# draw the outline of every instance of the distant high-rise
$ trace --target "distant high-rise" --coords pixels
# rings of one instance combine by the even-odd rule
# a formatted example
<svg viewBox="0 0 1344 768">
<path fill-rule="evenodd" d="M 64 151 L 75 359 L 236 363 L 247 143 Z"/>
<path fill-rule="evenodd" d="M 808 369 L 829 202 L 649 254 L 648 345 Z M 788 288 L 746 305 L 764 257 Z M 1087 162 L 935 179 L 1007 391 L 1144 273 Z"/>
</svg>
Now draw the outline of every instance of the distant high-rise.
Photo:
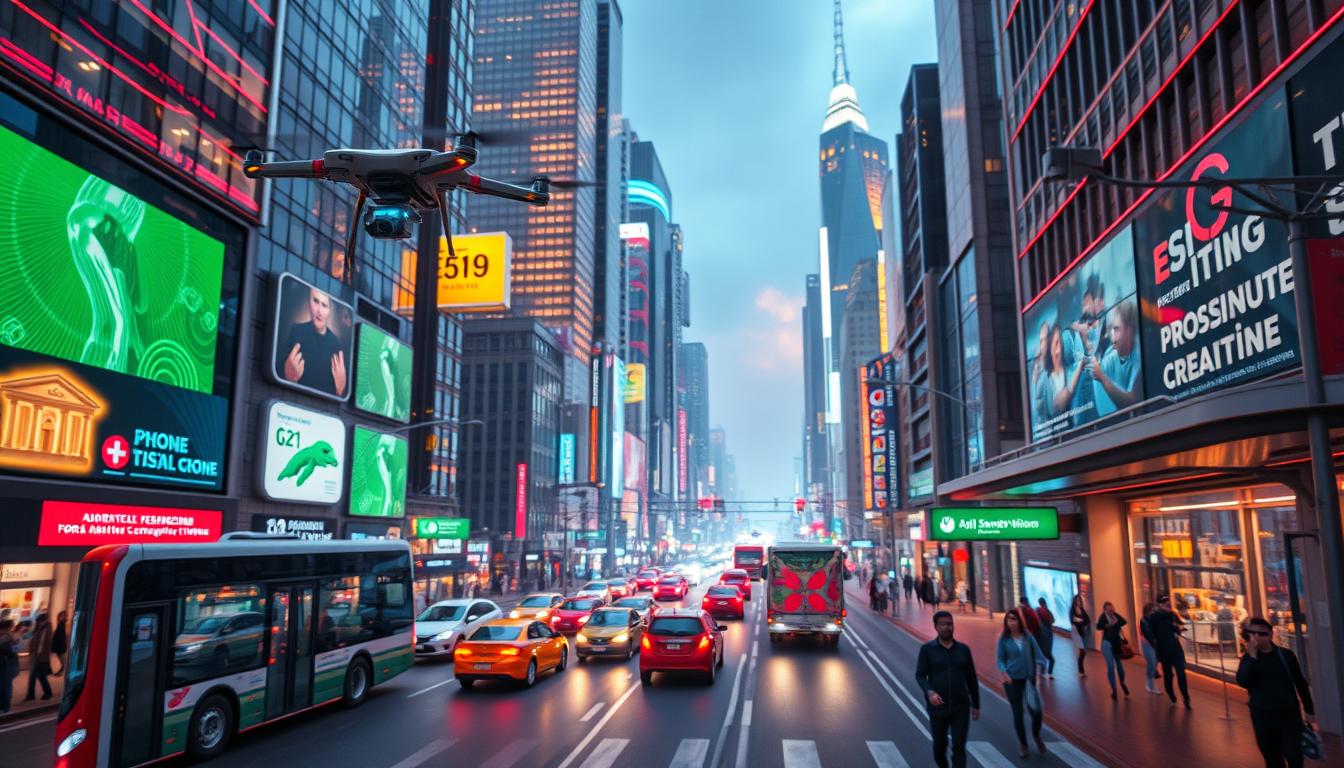
<svg viewBox="0 0 1344 768">
<path fill-rule="evenodd" d="M 688 428 L 686 475 L 689 481 L 682 498 L 700 499 L 708 494 L 709 440 L 709 365 L 707 349 L 702 342 L 682 343 L 681 375 L 684 386 Z"/>
<path fill-rule="evenodd" d="M 627 333 L 626 274 L 618 226 L 625 221 L 625 182 L 624 137 L 621 110 L 623 17 L 617 0 L 598 0 L 598 16 L 595 207 L 594 254 L 595 260 L 594 306 L 594 336 L 603 339 L 618 350 L 618 355 L 625 357 L 624 345 Z"/>
</svg>

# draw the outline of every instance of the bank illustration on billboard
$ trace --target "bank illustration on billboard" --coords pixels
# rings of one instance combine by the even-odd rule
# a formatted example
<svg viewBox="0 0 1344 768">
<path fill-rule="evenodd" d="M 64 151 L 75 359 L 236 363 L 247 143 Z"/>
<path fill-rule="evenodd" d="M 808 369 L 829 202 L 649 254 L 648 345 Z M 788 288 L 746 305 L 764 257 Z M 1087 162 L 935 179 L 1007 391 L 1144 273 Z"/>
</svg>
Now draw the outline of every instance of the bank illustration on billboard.
<svg viewBox="0 0 1344 768">
<path fill-rule="evenodd" d="M 350 397 L 350 374 L 353 368 L 353 307 L 289 273 L 283 273 L 277 279 L 270 374 L 276 382 L 341 402 Z"/>
<path fill-rule="evenodd" d="M 376 326 L 366 322 L 358 325 L 354 404 L 359 409 L 379 416 L 404 423 L 409 423 L 413 353 L 411 347 Z"/>
<path fill-rule="evenodd" d="M 1024 333 L 1030 392 L 1030 417 L 1033 440 L 1040 440 L 1099 419 L 1144 399 L 1141 350 L 1132 229 L 1127 227 L 1076 266 L 1026 310 Z"/>
<path fill-rule="evenodd" d="M 408 445 L 405 438 L 392 434 L 380 432 L 360 426 L 355 426 L 351 461 L 349 513 L 356 516 L 399 518 L 404 515 L 408 464 Z"/>
</svg>

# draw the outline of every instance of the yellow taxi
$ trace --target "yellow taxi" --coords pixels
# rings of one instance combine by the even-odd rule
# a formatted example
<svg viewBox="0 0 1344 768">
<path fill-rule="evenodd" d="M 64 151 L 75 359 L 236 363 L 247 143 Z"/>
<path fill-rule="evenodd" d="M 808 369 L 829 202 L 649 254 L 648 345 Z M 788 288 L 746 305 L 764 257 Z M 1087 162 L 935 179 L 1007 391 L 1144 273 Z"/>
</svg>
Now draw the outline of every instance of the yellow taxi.
<svg viewBox="0 0 1344 768">
<path fill-rule="evenodd" d="M 552 610 L 564 601 L 564 596 L 560 593 L 550 592 L 532 593 L 523 598 L 517 606 L 508 613 L 510 619 L 536 619 L 544 621 L 548 620 Z"/>
<path fill-rule="evenodd" d="M 575 638 L 576 654 L 580 661 L 593 656 L 616 656 L 629 660 L 637 651 L 645 627 L 643 619 L 637 611 L 627 608 L 604 607 L 595 610 Z"/>
<path fill-rule="evenodd" d="M 558 673 L 563 672 L 567 665 L 569 646 L 564 636 L 551 630 L 544 622 L 532 619 L 498 619 L 487 623 L 476 629 L 454 652 L 454 673 L 462 688 L 469 689 L 480 679 L 508 679 L 522 682 L 527 687 L 532 686 L 541 672 L 553 669 Z"/>
</svg>

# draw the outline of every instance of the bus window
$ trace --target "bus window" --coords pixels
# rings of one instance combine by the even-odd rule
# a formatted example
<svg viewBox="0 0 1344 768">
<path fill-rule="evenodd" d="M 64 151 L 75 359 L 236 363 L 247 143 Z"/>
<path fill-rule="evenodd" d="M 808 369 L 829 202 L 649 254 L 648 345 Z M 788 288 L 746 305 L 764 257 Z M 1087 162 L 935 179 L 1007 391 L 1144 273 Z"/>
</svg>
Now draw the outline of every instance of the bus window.
<svg viewBox="0 0 1344 768">
<path fill-rule="evenodd" d="M 264 599 L 261 584 L 244 584 L 204 588 L 183 593 L 178 602 L 178 630 L 174 644 L 172 683 L 174 687 L 261 667 L 263 659 L 264 619 Z"/>
</svg>

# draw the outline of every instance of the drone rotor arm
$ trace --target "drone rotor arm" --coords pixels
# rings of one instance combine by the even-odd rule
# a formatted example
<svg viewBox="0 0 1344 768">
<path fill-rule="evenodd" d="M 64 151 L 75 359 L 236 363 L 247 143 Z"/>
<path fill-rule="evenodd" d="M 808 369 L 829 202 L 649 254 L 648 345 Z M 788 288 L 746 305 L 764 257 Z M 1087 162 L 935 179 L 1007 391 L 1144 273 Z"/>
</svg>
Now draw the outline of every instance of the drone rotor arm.
<svg viewBox="0 0 1344 768">
<path fill-rule="evenodd" d="M 328 178 L 328 173 L 322 158 L 308 161 L 244 162 L 244 174 L 249 178 L 297 178 L 320 179 Z"/>
<path fill-rule="evenodd" d="M 549 192 L 535 185 L 531 188 L 510 184 L 475 175 L 468 175 L 466 184 L 462 187 L 473 193 L 482 194 L 525 203 L 540 207 L 544 207 L 549 202 L 550 196 Z"/>
<path fill-rule="evenodd" d="M 462 171 L 475 163 L 476 155 L 474 148 L 461 147 L 455 151 L 440 153 L 420 165 L 419 171 L 420 175 L 433 175 L 446 172 Z"/>
</svg>

